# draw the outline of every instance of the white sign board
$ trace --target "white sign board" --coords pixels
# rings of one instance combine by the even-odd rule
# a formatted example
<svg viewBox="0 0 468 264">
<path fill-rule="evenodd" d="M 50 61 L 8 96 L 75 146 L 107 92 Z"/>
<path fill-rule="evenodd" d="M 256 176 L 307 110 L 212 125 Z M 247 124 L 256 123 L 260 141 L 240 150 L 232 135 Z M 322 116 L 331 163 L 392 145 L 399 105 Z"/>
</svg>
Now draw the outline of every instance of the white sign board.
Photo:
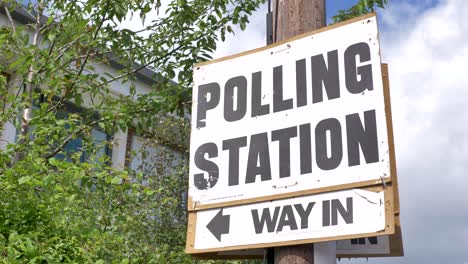
<svg viewBox="0 0 468 264">
<path fill-rule="evenodd" d="M 218 209 L 209 209 L 196 212 L 195 235 L 193 242 L 186 250 L 190 253 L 198 253 L 214 251 L 264 247 L 268 245 L 280 244 L 285 242 L 302 243 L 308 240 L 318 239 L 322 241 L 335 240 L 339 237 L 353 236 L 361 234 L 375 233 L 386 229 L 386 203 L 383 191 L 375 192 L 357 189 L 304 196 L 294 198 L 229 207 Z"/>
<path fill-rule="evenodd" d="M 359 255 L 364 255 L 368 256 L 377 255 L 391 255 L 390 247 L 390 243 L 389 236 L 376 236 L 378 237 L 360 238 L 353 239 L 347 240 L 343 240 L 337 241 L 337 255 L 344 255 L 348 256 Z"/>
<path fill-rule="evenodd" d="M 385 256 L 392 256 L 390 242 L 390 238 L 389 234 L 384 236 L 379 236 L 373 237 L 342 240 L 336 241 L 336 255 L 342 258 L 362 257 Z M 262 259 L 266 253 L 265 249 L 260 248 L 258 249 L 236 250 L 215 252 L 215 255 L 209 254 L 197 255 L 198 258 L 214 259 L 212 258 L 231 259 L 247 258 L 256 259 Z"/>
<path fill-rule="evenodd" d="M 376 16 L 368 16 L 331 29 L 235 56 L 196 65 L 194 71 L 194 78 L 189 186 L 189 211 L 238 204 L 242 204 L 374 184 L 383 180 L 390 181 L 390 151 L 388 137 Z M 202 217 L 209 217 L 211 213 L 205 212 Z"/>
</svg>

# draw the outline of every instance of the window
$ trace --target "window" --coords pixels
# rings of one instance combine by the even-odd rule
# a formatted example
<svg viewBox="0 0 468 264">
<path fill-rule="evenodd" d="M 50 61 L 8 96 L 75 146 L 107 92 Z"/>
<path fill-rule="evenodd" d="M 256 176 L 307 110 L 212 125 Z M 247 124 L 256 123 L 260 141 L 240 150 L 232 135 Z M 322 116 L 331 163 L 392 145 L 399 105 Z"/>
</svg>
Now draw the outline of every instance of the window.
<svg viewBox="0 0 468 264">
<path fill-rule="evenodd" d="M 106 143 L 110 138 L 110 136 L 96 126 L 96 127 L 91 130 L 92 139 L 94 144 L 95 145 L 100 147 L 97 152 L 97 160 L 104 155 L 111 157 L 111 152 L 109 147 Z M 80 138 L 75 138 L 65 145 L 63 151 L 69 155 L 77 152 L 81 152 L 83 145 L 83 140 Z M 67 118 L 69 114 L 75 113 L 79 113 L 83 110 L 69 103 L 65 103 L 63 108 L 58 111 L 57 116 L 60 118 Z M 89 158 L 86 152 L 83 151 L 80 158 L 80 162 L 86 162 Z M 59 154 L 55 157 L 60 158 L 65 158 L 65 154 Z"/>
<path fill-rule="evenodd" d="M 129 129 L 128 133 L 127 156 L 127 161 L 126 165 L 132 170 L 141 172 L 146 176 L 150 175 L 161 176 L 167 175 L 171 173 L 173 168 L 174 168 L 182 164 L 183 157 L 179 152 L 163 144 L 159 143 L 157 139 L 150 139 L 137 135 L 134 129 Z"/>
<path fill-rule="evenodd" d="M 8 144 L 15 142 L 16 133 L 16 129 L 12 122 L 8 121 L 4 123 L 0 123 L 0 149 L 5 149 Z M 4 115 L 7 110 L 8 112 L 8 99 L 7 101 L 8 93 L 8 84 L 10 81 L 10 75 L 0 71 L 0 114 Z"/>
<path fill-rule="evenodd" d="M 177 149 L 160 142 L 153 136 L 138 135 L 134 129 L 128 129 L 127 145 L 126 166 L 133 172 L 143 177 L 135 179 L 151 189 L 157 190 L 161 186 L 169 186 L 173 184 L 171 189 L 158 196 L 170 195 L 173 198 L 177 198 L 180 213 L 185 216 L 185 210 L 187 207 L 187 192 L 184 190 L 187 185 L 187 179 L 185 170 L 187 161 L 184 153 Z M 173 218 L 178 222 L 180 215 Z M 157 196 L 155 199 L 159 199 Z"/>
<path fill-rule="evenodd" d="M 91 130 L 91 134 L 94 145 L 98 146 L 96 158 L 97 160 L 104 155 L 111 157 L 111 151 L 110 147 L 105 143 L 111 138 L 108 134 L 98 127 L 97 126 Z M 64 147 L 62 153 L 57 154 L 55 157 L 59 159 L 65 159 L 70 160 L 70 156 L 75 153 L 80 152 L 81 154 L 80 158 L 80 162 L 84 162 L 89 160 L 89 155 L 84 151 L 82 151 L 83 145 L 84 143 L 82 138 L 78 137 L 68 142 Z M 77 113 L 81 113 L 84 109 L 74 106 L 73 104 L 66 102 L 57 112 L 57 118 L 61 119 L 65 119 L 71 114 Z M 45 101 L 44 95 L 39 98 L 34 104 L 33 109 L 38 109 L 41 103 Z M 33 131 L 31 136 L 34 137 L 34 126 L 30 129 Z M 64 125 L 68 129 L 70 125 Z"/>
<path fill-rule="evenodd" d="M 10 78 L 8 74 L 1 72 L 0 73 L 0 111 L 3 113 L 5 110 L 7 106 L 7 102 L 8 88 L 9 77 Z"/>
</svg>

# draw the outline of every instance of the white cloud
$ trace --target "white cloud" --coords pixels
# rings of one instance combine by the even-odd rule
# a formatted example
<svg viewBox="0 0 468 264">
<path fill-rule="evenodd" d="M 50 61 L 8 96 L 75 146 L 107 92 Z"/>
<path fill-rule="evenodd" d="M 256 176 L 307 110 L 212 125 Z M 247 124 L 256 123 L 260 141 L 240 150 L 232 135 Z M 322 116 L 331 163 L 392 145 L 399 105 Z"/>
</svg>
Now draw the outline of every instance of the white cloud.
<svg viewBox="0 0 468 264">
<path fill-rule="evenodd" d="M 217 49 L 213 55 L 214 58 L 218 58 L 235 54 L 245 51 L 250 50 L 261 47 L 266 45 L 266 21 L 267 5 L 263 4 L 257 11 L 255 11 L 249 19 L 250 21 L 245 31 L 241 31 L 239 27 L 234 27 L 235 34 L 226 35 L 226 41 L 217 43 Z"/>
<path fill-rule="evenodd" d="M 220 41 L 217 42 L 217 50 L 213 53 L 213 57 L 216 58 L 232 55 L 240 52 L 257 48 L 265 45 L 266 41 L 265 33 L 266 29 L 265 20 L 266 22 L 267 5 L 263 4 L 259 9 L 255 11 L 251 17 L 249 17 L 249 23 L 246 30 L 242 31 L 238 26 L 233 27 L 235 34 L 226 33 L 226 39 L 224 42 Z M 129 14 L 125 20 L 118 27 L 138 31 L 149 25 L 152 19 L 161 18 L 164 16 L 170 2 L 170 0 L 161 0 L 161 7 L 157 10 L 153 10 L 147 14 L 146 23 L 141 20 L 139 13 L 136 13 L 132 15 Z M 149 35 L 149 32 L 144 32 L 140 35 L 145 36 Z"/>
<path fill-rule="evenodd" d="M 393 114 L 400 188 L 402 227 L 406 257 L 394 259 L 373 259 L 368 263 L 463 263 L 468 258 L 466 225 L 468 217 L 468 180 L 467 175 L 468 165 L 468 28 L 465 17 L 468 12 L 468 0 L 445 0 L 429 10 L 421 10 L 416 3 L 391 4 L 379 17 L 384 29 L 381 33 L 383 59 L 389 63 Z M 366 261 L 353 261 L 349 263 L 360 263 Z"/>
</svg>

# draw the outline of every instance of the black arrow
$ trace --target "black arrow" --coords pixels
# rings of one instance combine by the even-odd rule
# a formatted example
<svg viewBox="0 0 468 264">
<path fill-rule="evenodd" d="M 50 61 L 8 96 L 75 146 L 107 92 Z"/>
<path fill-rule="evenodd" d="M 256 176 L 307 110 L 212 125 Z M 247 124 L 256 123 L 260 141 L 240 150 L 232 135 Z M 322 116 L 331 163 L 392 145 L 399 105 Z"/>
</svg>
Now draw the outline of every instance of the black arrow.
<svg viewBox="0 0 468 264">
<path fill-rule="evenodd" d="M 221 241 L 221 235 L 224 234 L 228 234 L 229 232 L 230 220 L 230 216 L 228 215 L 222 215 L 223 209 L 221 209 L 211 221 L 206 226 L 209 231 L 217 238 L 220 243 Z"/>
</svg>

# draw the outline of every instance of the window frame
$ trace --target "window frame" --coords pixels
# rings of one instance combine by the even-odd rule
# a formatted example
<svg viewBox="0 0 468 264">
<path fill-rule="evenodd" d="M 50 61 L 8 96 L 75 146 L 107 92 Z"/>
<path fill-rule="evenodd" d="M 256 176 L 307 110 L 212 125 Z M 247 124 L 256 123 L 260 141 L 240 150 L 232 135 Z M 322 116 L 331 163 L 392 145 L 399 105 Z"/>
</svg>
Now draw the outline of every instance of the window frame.
<svg viewBox="0 0 468 264">
<path fill-rule="evenodd" d="M 64 101 L 61 106 L 58 110 L 56 114 L 60 111 L 63 111 L 69 114 L 80 114 L 84 112 L 86 108 L 78 106 L 68 101 Z M 109 144 L 105 144 L 104 153 L 102 153 L 109 158 L 108 165 L 112 164 L 112 148 Z M 46 101 L 44 94 L 40 92 L 40 88 L 35 90 L 40 93 L 40 94 L 38 99 L 34 102 L 33 107 L 37 107 Z M 105 140 L 110 142 L 113 138 L 114 134 L 109 134 L 97 126 L 94 126 L 93 130 L 96 130 L 105 134 L 106 136 Z M 83 152 L 80 157 L 80 162 L 86 162 L 86 154 L 87 153 Z M 58 102 L 61 98 L 58 96 L 53 96 L 52 99 L 53 102 Z M 99 113 L 95 112 L 93 115 L 93 119 L 99 119 L 100 117 Z M 16 138 L 19 132 L 17 131 Z"/>
</svg>

